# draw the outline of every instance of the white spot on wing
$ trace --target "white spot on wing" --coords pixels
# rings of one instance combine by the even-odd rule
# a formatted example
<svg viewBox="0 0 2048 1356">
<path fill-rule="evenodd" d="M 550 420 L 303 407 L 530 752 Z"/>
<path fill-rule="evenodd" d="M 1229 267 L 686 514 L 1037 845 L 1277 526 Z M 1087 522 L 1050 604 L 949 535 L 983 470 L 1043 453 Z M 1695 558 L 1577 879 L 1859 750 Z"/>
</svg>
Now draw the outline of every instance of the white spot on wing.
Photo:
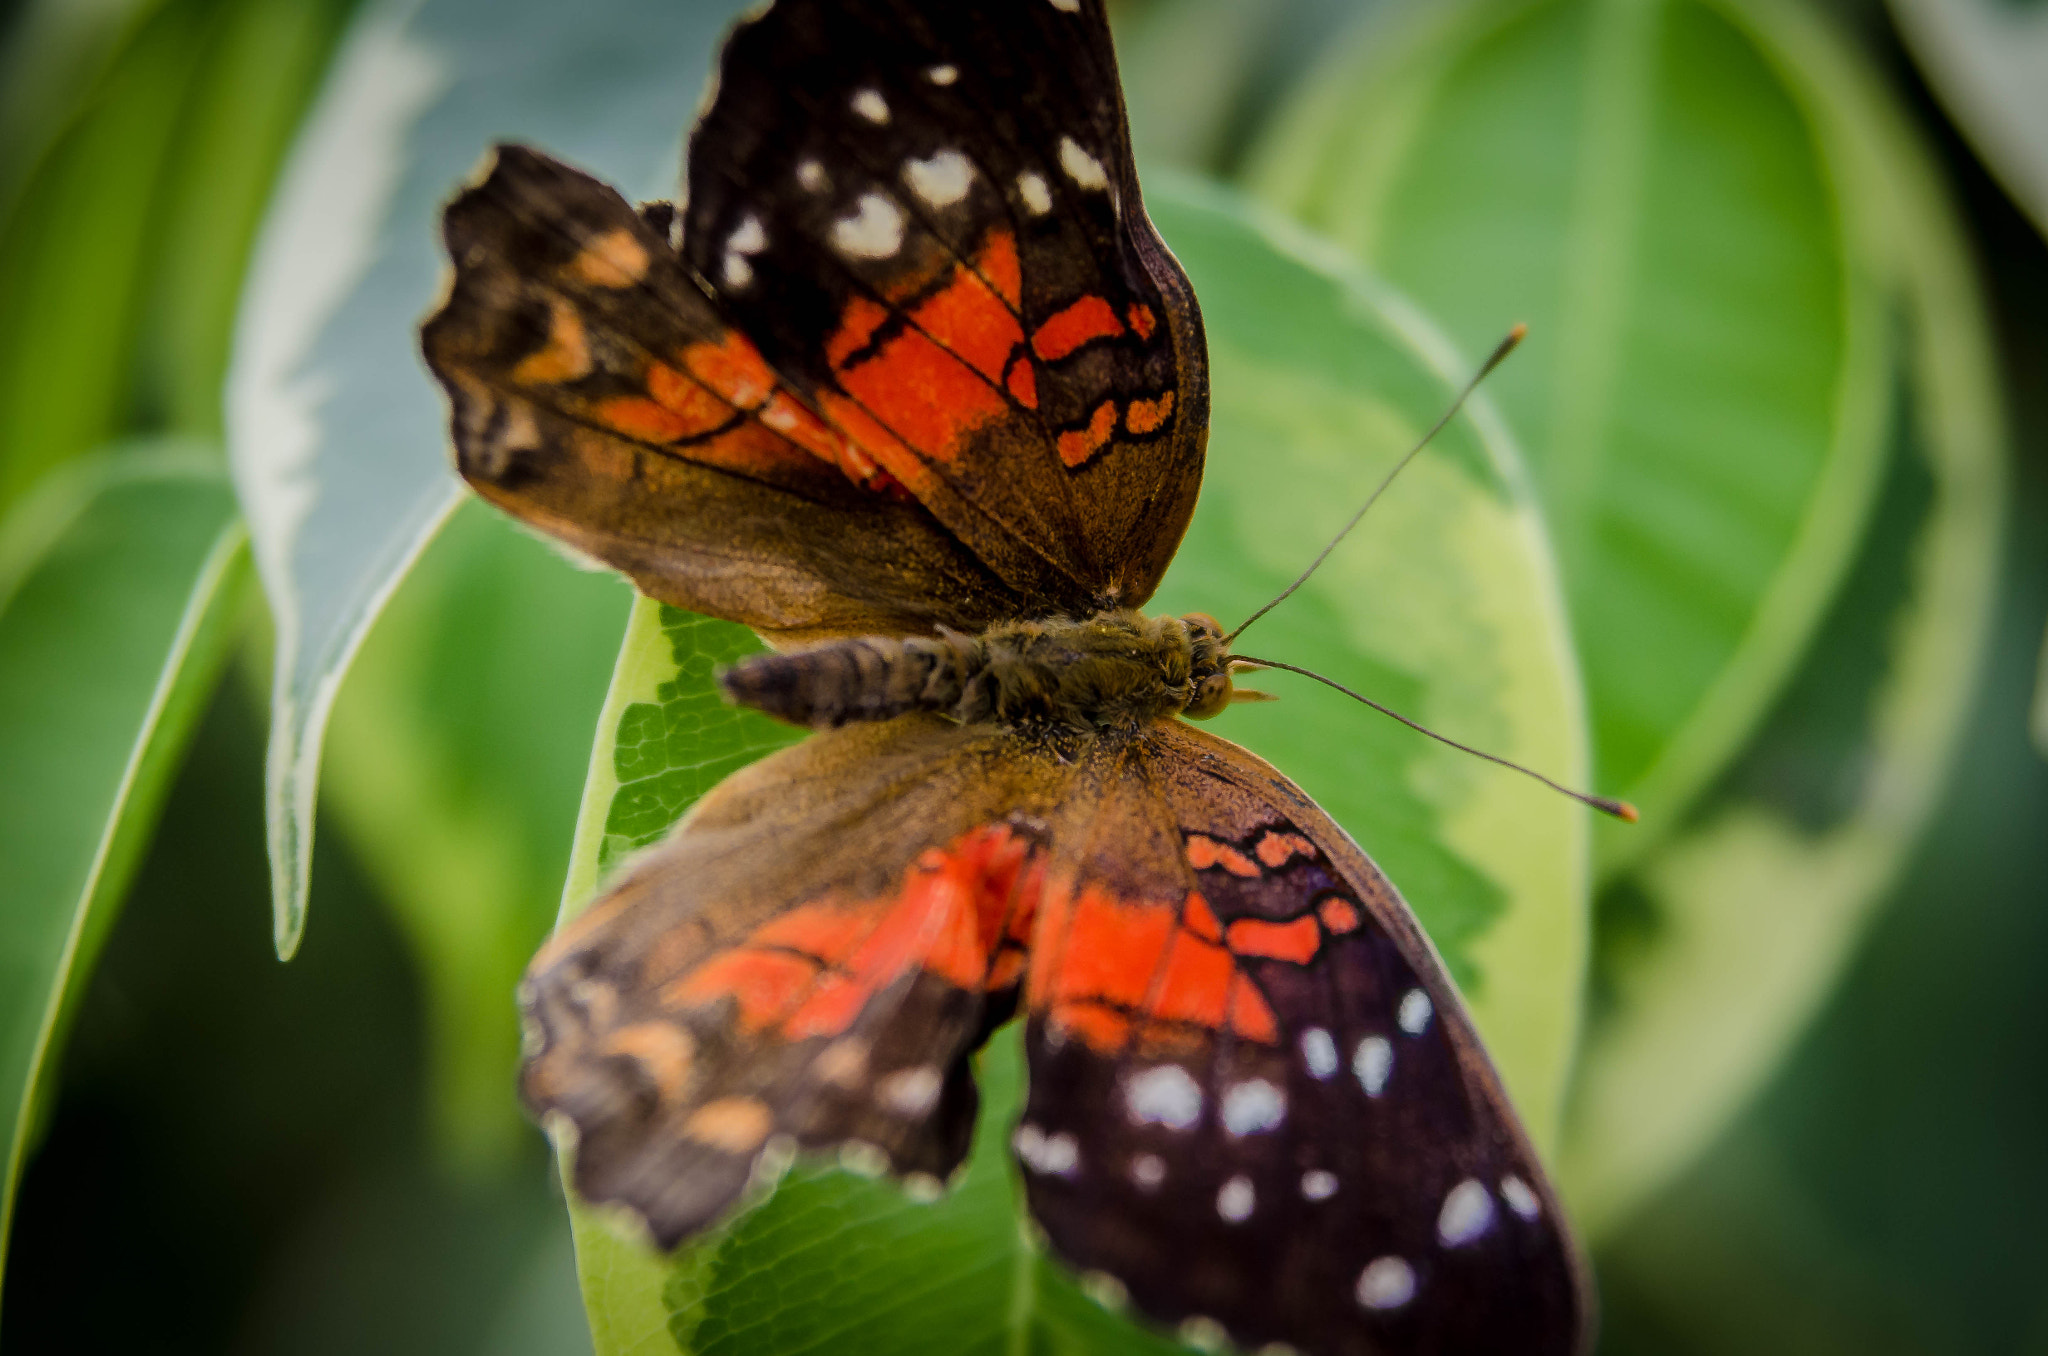
<svg viewBox="0 0 2048 1356">
<path fill-rule="evenodd" d="M 748 257 L 764 250 L 768 243 L 765 231 L 757 215 L 747 214 L 727 238 L 722 267 L 724 280 L 730 287 L 743 288 L 752 281 L 755 273 Z"/>
<path fill-rule="evenodd" d="M 1327 1079 L 1337 1070 L 1339 1061 L 1336 1047 L 1333 1039 L 1327 1030 L 1312 1027 L 1305 1031 L 1300 1040 L 1300 1045 L 1306 1065 L 1313 1076 L 1319 1079 Z"/>
<path fill-rule="evenodd" d="M 1301 1180 L 1301 1191 L 1304 1198 L 1313 1201 L 1325 1200 L 1335 1193 L 1339 1184 L 1337 1177 L 1328 1171 L 1317 1169 L 1305 1173 Z"/>
<path fill-rule="evenodd" d="M 1411 1035 L 1420 1035 L 1426 1028 L 1433 1013 L 1433 1006 L 1427 994 L 1418 988 L 1409 990 L 1402 999 L 1398 1010 L 1397 1019 L 1402 1030 Z"/>
<path fill-rule="evenodd" d="M 903 173 L 906 181 L 917 195 L 933 207 L 940 208 L 957 203 L 967 195 L 974 176 L 974 168 L 964 155 L 954 149 L 941 149 L 925 160 L 912 159 L 905 162 Z"/>
<path fill-rule="evenodd" d="M 1402 1258 L 1384 1255 L 1370 1263 L 1361 1274 L 1356 1286 L 1357 1300 L 1366 1308 L 1377 1310 L 1397 1309 L 1410 1301 L 1415 1294 L 1416 1282 L 1413 1270 Z"/>
<path fill-rule="evenodd" d="M 1154 1154 L 1142 1153 L 1133 1157 L 1130 1164 L 1130 1176 L 1135 1184 L 1145 1191 L 1156 1190 L 1165 1180 L 1167 1169 L 1164 1160 Z"/>
<path fill-rule="evenodd" d="M 1101 163 L 1091 154 L 1070 137 L 1062 137 L 1059 149 L 1061 167 L 1076 184 L 1085 189 L 1102 190 L 1108 187 L 1107 175 Z"/>
<path fill-rule="evenodd" d="M 902 245 L 905 222 L 904 214 L 897 205 L 879 193 L 869 193 L 859 198 L 856 214 L 836 221 L 832 228 L 832 242 L 841 253 L 854 258 L 879 259 L 892 256 Z"/>
<path fill-rule="evenodd" d="M 766 248 L 768 242 L 763 225 L 757 216 L 749 213 L 728 237 L 726 244 L 728 250 L 745 255 L 756 254 Z"/>
<path fill-rule="evenodd" d="M 802 187 L 811 192 L 821 192 L 829 188 L 830 180 L 821 163 L 814 159 L 806 159 L 797 165 L 797 178 Z"/>
<path fill-rule="evenodd" d="M 1124 1082 L 1124 1095 L 1128 1114 L 1133 1122 L 1163 1124 L 1173 1129 L 1184 1130 L 1193 1126 L 1200 1117 L 1203 1099 L 1202 1091 L 1191 1075 L 1177 1065 L 1161 1065 L 1127 1076 Z"/>
<path fill-rule="evenodd" d="M 1048 186 L 1044 178 L 1035 172 L 1027 170 L 1020 173 L 1017 179 L 1018 190 L 1028 210 L 1035 215 L 1043 215 L 1051 210 L 1052 201 Z"/>
<path fill-rule="evenodd" d="M 1447 1247 L 1457 1247 L 1475 1240 L 1488 1231 L 1495 1219 L 1495 1207 L 1491 1196 L 1483 1184 L 1476 1180 L 1468 1178 L 1458 1184 L 1446 1195 L 1439 1217 L 1437 1230 L 1440 1241 Z"/>
<path fill-rule="evenodd" d="M 940 64 L 929 68 L 926 73 L 927 77 L 934 85 L 949 86 L 957 80 L 959 72 L 953 64 Z"/>
<path fill-rule="evenodd" d="M 1223 1124 L 1231 1135 L 1240 1136 L 1272 1129 L 1281 1124 L 1285 1117 L 1285 1096 L 1279 1088 L 1261 1078 L 1232 1085 L 1224 1094 L 1222 1109 Z"/>
<path fill-rule="evenodd" d="M 1053 7 L 1063 12 L 1070 13 L 1078 13 L 1080 8 L 1079 0 L 1051 0 Z"/>
<path fill-rule="evenodd" d="M 852 96 L 851 107 L 860 116 L 878 125 L 886 124 L 890 117 L 890 110 L 882 95 L 872 88 L 861 88 Z"/>
<path fill-rule="evenodd" d="M 1385 1037 L 1371 1036 L 1360 1041 L 1354 1052 L 1351 1069 L 1368 1096 L 1378 1097 L 1385 1088 L 1392 1069 L 1393 1051 L 1390 1042 Z"/>
<path fill-rule="evenodd" d="M 1502 1180 L 1500 1189 L 1502 1197 L 1511 1209 L 1524 1220 L 1533 1221 L 1540 1215 L 1540 1200 L 1531 1187 L 1518 1176 L 1510 1175 Z"/>
<path fill-rule="evenodd" d="M 1047 1135 L 1038 1127 L 1028 1122 L 1020 1125 L 1013 1139 L 1013 1146 L 1019 1158 L 1032 1170 L 1044 1175 L 1071 1176 L 1078 1165 L 1078 1146 L 1074 1136 L 1065 1132 Z"/>
<path fill-rule="evenodd" d="M 876 1097 L 888 1109 L 907 1117 L 920 1117 L 928 1113 L 937 1102 L 942 1087 L 942 1076 L 937 1066 L 926 1064 L 897 1071 L 877 1080 Z"/>
<path fill-rule="evenodd" d="M 1232 1223 L 1239 1223 L 1250 1217 L 1255 1207 L 1255 1194 L 1253 1186 L 1249 1179 L 1241 1175 L 1230 1178 L 1219 1191 L 1217 1202 L 1218 1213 L 1225 1220 Z"/>
</svg>

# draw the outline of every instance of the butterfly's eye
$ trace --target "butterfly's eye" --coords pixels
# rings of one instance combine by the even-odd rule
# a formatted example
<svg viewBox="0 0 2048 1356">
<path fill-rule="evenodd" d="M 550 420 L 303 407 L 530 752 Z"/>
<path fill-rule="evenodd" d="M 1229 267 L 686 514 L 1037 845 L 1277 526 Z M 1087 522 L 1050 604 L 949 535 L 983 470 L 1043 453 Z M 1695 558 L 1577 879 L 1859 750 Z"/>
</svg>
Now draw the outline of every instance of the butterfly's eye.
<svg viewBox="0 0 2048 1356">
<path fill-rule="evenodd" d="M 1232 682 L 1226 673 L 1217 673 L 1200 680 L 1195 687 L 1193 694 L 1183 711 L 1184 715 L 1192 719 L 1206 719 L 1214 717 L 1232 703 Z"/>
</svg>

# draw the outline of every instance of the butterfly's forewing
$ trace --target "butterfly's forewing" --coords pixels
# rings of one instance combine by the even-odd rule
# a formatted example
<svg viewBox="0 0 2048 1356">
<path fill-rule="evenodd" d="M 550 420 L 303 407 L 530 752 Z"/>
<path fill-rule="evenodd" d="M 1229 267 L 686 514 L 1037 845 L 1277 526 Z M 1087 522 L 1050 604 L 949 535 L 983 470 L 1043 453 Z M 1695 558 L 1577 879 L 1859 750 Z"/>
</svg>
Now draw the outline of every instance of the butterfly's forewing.
<svg viewBox="0 0 2048 1356">
<path fill-rule="evenodd" d="M 1391 885 L 1333 822 L 1273 769 L 1243 750 L 1176 722 L 1160 722 L 1140 742 L 1090 765 L 1055 830 L 1028 975 L 1030 1096 L 1016 1141 L 1033 1211 L 1063 1258 L 1119 1280 L 1140 1310 L 1165 1323 L 1210 1319 L 1246 1348 L 1276 1340 L 1316 1354 L 1579 1351 L 1589 1311 L 1580 1265 L 1558 1204 L 1441 965 Z"/>
<path fill-rule="evenodd" d="M 771 374 L 752 345 L 726 325 L 655 226 L 598 181 L 529 149 L 504 146 L 480 181 L 450 204 L 443 228 L 455 269 L 448 300 L 424 331 L 426 358 L 451 395 L 458 469 L 481 493 L 526 522 L 632 576 L 645 593 L 673 604 L 784 633 L 927 630 L 937 622 L 974 629 L 1015 611 L 1022 601 L 847 440 L 825 426 Z"/>
<path fill-rule="evenodd" d="M 665 1247 L 704 1227 L 734 1203 L 765 1156 L 839 1147 L 858 1165 L 945 1178 L 965 1155 L 977 1102 L 965 1058 L 1014 1007 L 1042 859 L 1042 812 L 1061 799 L 1070 770 L 1001 731 L 909 716 L 817 735 L 727 778 L 534 959 L 521 995 L 531 1039 L 521 1089 L 537 1117 L 574 1128 L 576 1187 L 586 1199 L 630 1207 Z"/>
<path fill-rule="evenodd" d="M 1102 0 L 1031 0 L 997 6 L 912 4 L 901 0 L 780 0 L 730 39 L 714 99 L 691 140 L 681 250 L 729 318 L 834 427 L 852 437 L 1041 613 L 1085 614 L 1111 604 L 1135 606 L 1151 594 L 1182 536 L 1198 490 L 1207 417 L 1206 354 L 1192 289 L 1143 214 Z"/>
</svg>

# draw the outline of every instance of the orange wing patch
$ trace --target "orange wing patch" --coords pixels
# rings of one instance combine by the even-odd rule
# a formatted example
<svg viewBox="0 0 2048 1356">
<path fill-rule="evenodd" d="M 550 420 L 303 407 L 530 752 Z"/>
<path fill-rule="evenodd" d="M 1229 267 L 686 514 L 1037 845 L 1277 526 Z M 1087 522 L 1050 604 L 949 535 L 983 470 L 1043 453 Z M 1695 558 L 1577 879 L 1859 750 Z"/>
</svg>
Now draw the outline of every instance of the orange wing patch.
<svg viewBox="0 0 2048 1356">
<path fill-rule="evenodd" d="M 1119 336 L 1124 332 L 1123 326 L 1108 302 L 1103 297 L 1091 294 L 1073 303 L 1046 320 L 1032 336 L 1032 349 L 1044 361 L 1059 361 L 1095 339 Z"/>
<path fill-rule="evenodd" d="M 1249 878 L 1261 874 L 1259 866 L 1236 847 L 1201 834 L 1191 833 L 1186 836 L 1186 855 L 1191 866 L 1198 870 L 1204 870 L 1219 866 L 1234 875 Z"/>
<path fill-rule="evenodd" d="M 1102 450 L 1108 443 L 1115 426 L 1116 408 L 1114 400 L 1105 400 L 1096 410 L 1085 428 L 1061 433 L 1057 440 L 1058 453 L 1064 464 L 1071 468 L 1080 466 Z"/>
<path fill-rule="evenodd" d="M 1175 392 L 1167 391 L 1156 399 L 1131 401 L 1127 410 L 1125 422 L 1127 430 L 1133 435 L 1142 436 L 1155 432 L 1165 424 L 1170 417 L 1174 406 Z"/>
<path fill-rule="evenodd" d="M 523 385 L 550 385 L 579 380 L 594 370 L 583 321 L 574 307 L 560 297 L 551 300 L 549 334 L 545 346 L 525 356 L 512 370 L 512 380 Z"/>
<path fill-rule="evenodd" d="M 1049 895 L 1040 904 L 1041 937 L 1059 940 L 1031 970 L 1027 985 L 1028 1002 L 1054 1029 L 1078 1037 L 1104 1053 L 1118 1054 L 1134 1041 L 1148 1049 L 1180 1049 L 1200 1039 L 1195 1032 L 1228 1029 L 1247 1040 L 1270 1044 L 1278 1040 L 1277 1021 L 1259 990 L 1243 976 L 1205 900 L 1192 892 L 1178 910 L 1166 904 L 1123 900 L 1100 886 L 1088 885 L 1075 897 Z"/>
<path fill-rule="evenodd" d="M 825 355 L 849 400 L 827 393 L 819 401 L 826 418 L 896 480 L 915 489 L 925 481 L 923 460 L 955 461 L 976 431 L 1009 413 L 1008 397 L 1029 408 L 1036 405 L 1035 379 L 1028 364 L 1012 361 L 1025 338 L 1014 309 L 1021 294 L 1021 275 L 1014 238 L 1007 231 L 992 232 L 970 264 L 952 264 L 941 285 L 901 313 L 905 322 L 891 331 L 890 322 L 898 313 L 868 297 L 848 301 L 837 329 L 825 344 Z"/>
<path fill-rule="evenodd" d="M 709 958 L 661 988 L 660 1002 L 672 1011 L 730 1002 L 741 1031 L 793 1041 L 844 1034 L 873 999 L 917 971 L 933 974 L 962 989 L 995 992 L 1016 982 L 1040 886 L 1040 869 L 1031 843 L 1004 824 L 975 829 L 946 847 L 929 849 L 912 864 L 895 894 L 872 900 L 824 899 L 800 906 L 765 923 L 736 947 Z"/>
<path fill-rule="evenodd" d="M 1285 923 L 1278 923 L 1256 918 L 1242 918 L 1232 921 L 1226 933 L 1226 940 L 1230 950 L 1238 956 L 1254 956 L 1305 964 L 1313 958 L 1320 946 L 1322 934 L 1315 917 L 1304 916 Z"/>
<path fill-rule="evenodd" d="M 568 265 L 568 273 L 582 283 L 617 291 L 637 284 L 644 279 L 651 261 L 648 252 L 630 230 L 615 228 L 593 238 Z"/>
</svg>

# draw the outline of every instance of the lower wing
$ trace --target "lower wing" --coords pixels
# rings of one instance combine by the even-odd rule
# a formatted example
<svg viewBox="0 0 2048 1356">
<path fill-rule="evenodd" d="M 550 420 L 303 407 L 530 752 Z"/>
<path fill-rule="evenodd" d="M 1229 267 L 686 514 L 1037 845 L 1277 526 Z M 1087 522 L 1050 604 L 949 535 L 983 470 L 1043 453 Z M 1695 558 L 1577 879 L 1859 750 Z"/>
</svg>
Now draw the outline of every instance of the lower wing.
<svg viewBox="0 0 2048 1356">
<path fill-rule="evenodd" d="M 531 1109 L 553 1128 L 574 1127 L 574 1183 L 583 1198 L 636 1211 L 662 1246 L 671 1246 L 722 1216 L 757 1174 L 785 1164 L 793 1151 L 838 1148 L 852 1165 L 944 1179 L 962 1163 L 978 1103 L 966 1057 L 1014 1010 L 1042 857 L 1043 811 L 1062 797 L 1069 770 L 1006 734 L 915 715 L 815 735 L 728 778 L 534 959 L 521 995 L 531 1035 L 520 1086 Z"/>
<path fill-rule="evenodd" d="M 1155 1320 L 1216 1324 L 1245 1349 L 1276 1340 L 1308 1353 L 1578 1352 L 1587 1338 L 1588 1287 L 1562 1212 L 1442 965 L 1393 887 L 1338 826 L 1272 768 L 1242 749 L 1177 722 L 1160 722 L 1138 741 L 1083 768 L 1074 798 L 1055 821 L 1027 977 L 1030 1097 L 1015 1138 L 1032 1208 L 1058 1252 L 1078 1268 L 1108 1273 Z"/>
</svg>

